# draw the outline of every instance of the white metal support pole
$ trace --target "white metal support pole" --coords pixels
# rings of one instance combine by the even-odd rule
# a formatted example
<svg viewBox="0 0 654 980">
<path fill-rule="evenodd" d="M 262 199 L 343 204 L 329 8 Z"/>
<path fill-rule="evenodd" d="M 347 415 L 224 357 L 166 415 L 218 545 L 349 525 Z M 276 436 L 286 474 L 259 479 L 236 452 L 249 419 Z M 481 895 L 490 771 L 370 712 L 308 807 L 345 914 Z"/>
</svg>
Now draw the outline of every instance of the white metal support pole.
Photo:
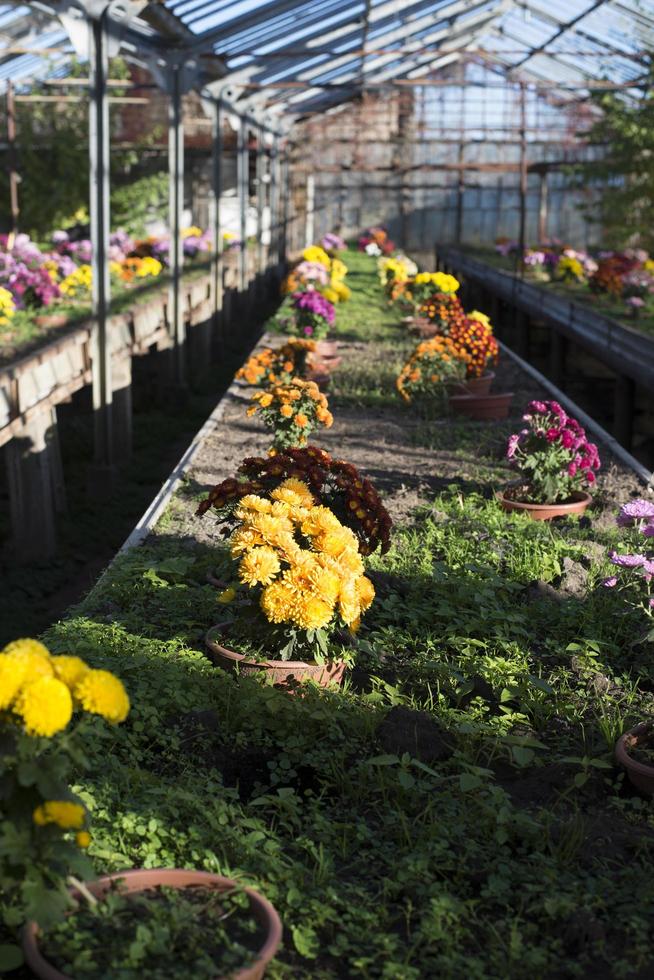
<svg viewBox="0 0 654 980">
<path fill-rule="evenodd" d="M 110 299 L 110 283 L 108 259 L 110 224 L 110 187 L 109 178 L 110 162 L 109 117 L 107 90 L 108 60 L 105 20 L 107 15 L 106 8 L 100 17 L 89 21 L 90 39 L 90 74 L 91 87 L 89 107 L 90 213 L 90 229 L 92 248 L 92 307 L 94 319 L 92 342 L 92 395 L 94 415 L 94 448 L 96 465 L 110 467 L 113 462 L 111 351 L 108 323 L 108 310 Z"/>
<path fill-rule="evenodd" d="M 223 301 L 223 239 L 221 221 L 222 165 L 222 142 L 223 108 L 219 99 L 215 104 L 213 118 L 212 147 L 212 175 L 211 226 L 213 230 L 214 246 L 213 279 L 213 290 L 214 316 L 222 309 Z"/>
<path fill-rule="evenodd" d="M 315 208 L 315 178 L 313 174 L 308 174 L 306 184 L 306 203 L 305 226 L 305 245 L 308 247 L 314 242 Z"/>
<path fill-rule="evenodd" d="M 258 128 L 257 133 L 257 150 L 256 163 L 257 185 L 257 272 L 260 277 L 264 273 L 265 255 L 263 238 L 264 234 L 264 213 L 266 197 L 266 184 L 264 179 L 266 170 L 266 158 L 263 128 Z"/>
<path fill-rule="evenodd" d="M 273 256 L 275 262 L 278 262 L 279 240 L 279 220 L 278 209 L 279 199 L 278 190 L 279 186 L 278 173 L 279 168 L 278 149 L 278 136 L 274 134 L 270 152 L 270 185 L 269 200 L 270 224 L 269 264 Z"/>
<path fill-rule="evenodd" d="M 169 230 L 170 246 L 169 255 L 171 282 L 169 292 L 169 322 L 174 348 L 174 376 L 176 384 L 185 385 L 184 355 L 185 339 L 185 327 L 181 297 L 181 281 L 183 265 L 183 248 L 181 232 L 182 216 L 184 201 L 184 139 L 180 75 L 180 66 L 174 63 L 170 68 L 169 129 L 168 151 L 169 173 Z"/>
<path fill-rule="evenodd" d="M 240 241 L 239 264 L 239 287 L 241 294 L 245 292 L 248 280 L 247 225 L 247 211 L 249 195 L 249 166 L 248 133 L 247 121 L 240 117 L 237 147 L 237 174 L 238 196 L 240 212 Z"/>
<path fill-rule="evenodd" d="M 288 228 L 289 208 L 290 188 L 289 184 L 290 178 L 290 171 L 287 151 L 285 151 L 281 163 L 281 177 L 280 184 L 281 206 L 280 236 L 279 241 L 279 260 L 282 264 L 286 262 L 288 243 Z"/>
</svg>

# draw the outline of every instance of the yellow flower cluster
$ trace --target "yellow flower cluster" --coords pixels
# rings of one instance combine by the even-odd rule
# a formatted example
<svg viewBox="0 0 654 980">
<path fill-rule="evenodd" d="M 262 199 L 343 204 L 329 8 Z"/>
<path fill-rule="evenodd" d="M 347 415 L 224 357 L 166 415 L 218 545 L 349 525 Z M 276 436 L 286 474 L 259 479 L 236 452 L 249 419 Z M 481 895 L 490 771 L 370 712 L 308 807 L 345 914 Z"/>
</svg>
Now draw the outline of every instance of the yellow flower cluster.
<svg viewBox="0 0 654 980">
<path fill-rule="evenodd" d="M 303 250 L 302 257 L 305 261 L 322 265 L 329 269 L 330 269 L 332 261 L 326 251 L 321 246 L 315 245 L 311 245 Z"/>
<path fill-rule="evenodd" d="M 493 329 L 489 316 L 477 310 L 473 310 L 473 311 L 467 314 L 469 320 L 473 320 L 478 322 L 482 324 L 491 334 Z"/>
<path fill-rule="evenodd" d="M 190 237 L 201 237 L 203 233 L 202 229 L 196 226 L 191 226 L 181 230 L 181 236 L 183 240 Z"/>
<path fill-rule="evenodd" d="M 90 292 L 92 283 L 92 269 L 90 264 L 82 264 L 73 272 L 64 278 L 59 287 L 62 294 L 73 299 L 81 293 L 86 293 Z"/>
<path fill-rule="evenodd" d="M 580 281 L 584 279 L 584 268 L 581 262 L 576 258 L 568 256 L 562 256 L 558 262 L 555 271 L 555 277 L 566 280 L 576 280 Z"/>
<path fill-rule="evenodd" d="M 129 699 L 121 681 L 108 671 L 89 668 L 78 656 L 51 655 L 43 644 L 33 639 L 20 639 L 11 643 L 0 652 L 0 711 L 11 711 L 20 719 L 26 734 L 50 737 L 65 729 L 70 721 L 74 710 L 79 709 L 98 715 L 113 723 L 123 722 L 129 711 Z"/>
<path fill-rule="evenodd" d="M 312 428 L 314 420 L 307 415 L 307 411 L 311 411 L 317 422 L 328 428 L 333 424 L 333 417 L 328 408 L 328 401 L 315 382 L 294 378 L 286 385 L 281 385 L 256 393 L 252 397 L 253 404 L 247 411 L 248 416 L 252 416 L 260 409 L 277 411 L 279 418 L 279 424 L 292 420 L 299 429 Z M 302 406 L 297 405 L 302 401 Z"/>
<path fill-rule="evenodd" d="M 33 820 L 36 825 L 41 827 L 53 824 L 65 831 L 76 830 L 75 841 L 80 848 L 87 848 L 91 841 L 91 835 L 83 829 L 86 821 L 86 812 L 83 806 L 71 801 L 56 801 L 47 801 L 37 806 L 33 813 Z"/>
<path fill-rule="evenodd" d="M 157 277 L 162 271 L 163 267 L 161 262 L 151 256 L 127 258 L 121 265 L 121 278 L 126 282 L 131 282 L 138 278 Z"/>
<path fill-rule="evenodd" d="M 416 275 L 413 280 L 416 285 L 433 287 L 434 292 L 444 293 L 448 294 L 457 292 L 460 286 L 459 282 L 455 277 L 445 273 L 437 272 L 423 272 Z"/>
<path fill-rule="evenodd" d="M 416 395 L 428 395 L 437 392 L 439 387 L 449 382 L 463 381 L 467 367 L 471 360 L 469 354 L 458 346 L 448 337 L 438 335 L 433 338 L 418 344 L 396 380 L 396 387 L 402 398 L 408 402 Z"/>
<path fill-rule="evenodd" d="M 343 261 L 337 258 L 330 259 L 330 280 L 329 284 L 319 287 L 319 290 L 326 299 L 333 303 L 344 302 L 350 299 L 351 295 L 351 291 L 344 281 L 348 271 L 347 267 Z"/>
<path fill-rule="evenodd" d="M 236 372 L 235 379 L 243 380 L 252 385 L 265 383 L 276 384 L 284 381 L 291 376 L 302 373 L 297 368 L 297 364 L 302 364 L 307 355 L 314 352 L 316 346 L 314 341 L 296 338 L 291 338 L 280 348 L 266 348 L 251 356 L 243 367 Z"/>
<path fill-rule="evenodd" d="M 261 587 L 260 606 L 269 622 L 294 624 L 302 629 L 318 629 L 327 626 L 337 614 L 345 625 L 355 625 L 374 600 L 374 586 L 363 574 L 364 568 L 354 532 L 342 525 L 329 508 L 317 505 L 307 485 L 296 479 L 286 479 L 271 495 L 271 499 L 253 495 L 243 497 L 235 514 L 240 524 L 231 537 L 231 554 L 239 563 L 239 578 L 250 588 Z M 309 542 L 308 548 L 298 543 L 298 535 L 303 543 Z"/>
<path fill-rule="evenodd" d="M 8 324 L 13 316 L 15 311 L 15 306 L 13 297 L 10 291 L 3 287 L 0 287 L 0 326 L 4 326 Z"/>
<path fill-rule="evenodd" d="M 384 287 L 389 282 L 404 282 L 408 280 L 410 276 L 410 269 L 407 263 L 401 258 L 389 256 L 379 258 L 377 263 L 380 282 Z"/>
</svg>

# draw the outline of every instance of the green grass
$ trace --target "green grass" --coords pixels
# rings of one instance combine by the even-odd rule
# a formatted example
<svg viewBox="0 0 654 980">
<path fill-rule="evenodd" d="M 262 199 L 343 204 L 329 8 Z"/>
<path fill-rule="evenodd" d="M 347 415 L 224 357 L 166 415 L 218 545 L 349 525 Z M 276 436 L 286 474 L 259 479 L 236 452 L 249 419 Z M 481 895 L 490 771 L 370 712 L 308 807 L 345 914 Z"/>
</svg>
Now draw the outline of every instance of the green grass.
<svg viewBox="0 0 654 980">
<path fill-rule="evenodd" d="M 259 887 L 277 905 L 285 925 L 284 948 L 268 974 L 273 978 L 450 978 L 651 977 L 651 925 L 654 908 L 654 838 L 651 804 L 630 793 L 612 763 L 612 742 L 625 727 L 651 709 L 652 647 L 636 642 L 643 623 L 598 583 L 608 568 L 603 554 L 618 534 L 574 521 L 553 526 L 503 514 L 491 497 L 482 470 L 477 494 L 446 488 L 396 532 L 389 555 L 371 559 L 372 568 L 387 575 L 360 632 L 360 666 L 342 691 L 308 690 L 299 698 L 213 668 L 203 654 L 203 633 L 221 615 L 205 572 L 225 560 L 223 552 L 174 535 L 174 521 L 165 520 L 145 546 L 120 558 L 83 604 L 46 634 L 53 650 L 75 653 L 122 676 L 134 705 L 127 723 L 88 750 L 94 765 L 77 786 L 92 812 L 93 856 L 98 870 L 160 865 L 202 868 L 234 875 Z M 373 280 L 371 259 L 348 254 L 355 297 L 339 315 L 341 330 L 364 340 L 369 329 L 380 357 L 392 344 L 391 317 Z M 379 725 L 398 707 L 424 710 L 451 746 L 448 758 L 419 760 L 388 741 Z M 580 595 L 546 592 L 559 581 L 567 559 L 587 567 L 587 586 Z M 451 428 L 448 447 L 466 461 L 471 447 L 463 429 Z M 183 488 L 174 505 L 179 507 L 192 488 Z"/>
</svg>

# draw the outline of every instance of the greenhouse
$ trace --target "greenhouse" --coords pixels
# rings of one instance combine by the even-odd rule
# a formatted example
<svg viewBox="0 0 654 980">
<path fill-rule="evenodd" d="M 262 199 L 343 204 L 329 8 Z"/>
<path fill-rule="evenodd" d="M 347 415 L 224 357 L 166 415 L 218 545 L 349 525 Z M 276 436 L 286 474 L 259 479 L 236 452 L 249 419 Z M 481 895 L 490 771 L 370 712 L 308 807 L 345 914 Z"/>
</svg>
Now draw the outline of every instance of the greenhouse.
<svg viewBox="0 0 654 980">
<path fill-rule="evenodd" d="M 654 0 L 85 0 L 0 2 L 0 932 L 0 975 L 57 980 L 296 980 L 526 980 L 648 980 L 654 970 Z"/>
</svg>

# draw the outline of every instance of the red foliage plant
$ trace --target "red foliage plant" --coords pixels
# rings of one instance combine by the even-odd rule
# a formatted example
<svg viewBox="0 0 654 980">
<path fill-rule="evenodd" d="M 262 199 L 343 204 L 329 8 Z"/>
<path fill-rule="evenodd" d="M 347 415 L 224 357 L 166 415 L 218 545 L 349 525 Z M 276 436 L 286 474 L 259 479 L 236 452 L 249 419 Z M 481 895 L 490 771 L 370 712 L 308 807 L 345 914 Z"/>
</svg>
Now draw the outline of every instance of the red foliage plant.
<svg viewBox="0 0 654 980">
<path fill-rule="evenodd" d="M 270 457 L 247 457 L 239 467 L 236 477 L 227 479 L 213 488 L 206 499 L 200 503 L 197 513 L 201 516 L 214 507 L 221 521 L 230 522 L 240 499 L 248 494 L 269 494 L 285 480 L 291 478 L 302 480 L 310 488 L 318 503 L 329 508 L 339 520 L 356 534 L 361 555 L 370 555 L 380 546 L 382 555 L 389 550 L 392 520 L 372 483 L 361 475 L 353 465 L 333 458 L 326 452 L 315 446 L 303 448 L 289 448 Z"/>
</svg>

